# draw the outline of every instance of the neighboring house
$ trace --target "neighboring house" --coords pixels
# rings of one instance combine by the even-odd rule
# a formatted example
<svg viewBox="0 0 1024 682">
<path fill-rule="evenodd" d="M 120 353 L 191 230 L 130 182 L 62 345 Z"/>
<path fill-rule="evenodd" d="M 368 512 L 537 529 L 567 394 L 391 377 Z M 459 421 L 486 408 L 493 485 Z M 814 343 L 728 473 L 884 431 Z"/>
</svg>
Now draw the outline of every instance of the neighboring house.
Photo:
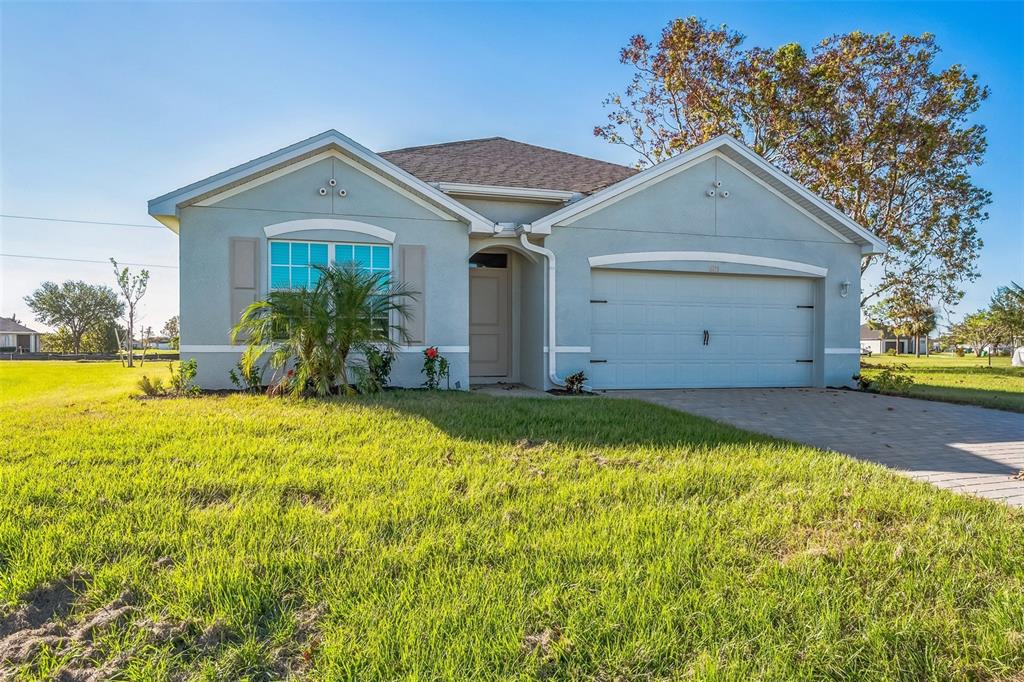
<svg viewBox="0 0 1024 682">
<path fill-rule="evenodd" d="M 881 354 L 894 349 L 900 354 L 915 354 L 915 339 L 911 337 L 897 337 L 883 330 L 875 329 L 867 324 L 861 324 L 860 333 L 861 349 L 870 351 L 874 354 Z M 928 337 L 919 337 L 917 341 L 920 354 L 927 353 L 929 341 Z"/>
<path fill-rule="evenodd" d="M 38 352 L 40 347 L 40 333 L 14 321 L 14 319 L 0 317 L 0 352 L 6 353 L 15 352 Z"/>
<path fill-rule="evenodd" d="M 547 390 L 569 374 L 583 369 L 594 389 L 637 388 L 849 385 L 859 366 L 858 326 L 861 255 L 882 252 L 885 243 L 729 136 L 720 137 L 643 171 L 496 137 L 376 153 L 331 130 L 149 201 L 149 213 L 179 235 L 182 358 L 196 358 L 202 386 L 229 387 L 228 373 L 243 349 L 229 342 L 229 331 L 245 306 L 276 288 L 307 286 L 317 263 L 353 262 L 371 271 L 388 271 L 420 293 L 391 380 L 398 386 L 420 386 L 423 348 L 435 344 L 451 363 L 451 386 L 465 389 L 474 383 L 519 382 Z"/>
<path fill-rule="evenodd" d="M 133 349 L 140 349 L 145 348 L 153 350 L 166 350 L 174 348 L 172 341 L 169 337 L 161 336 L 154 336 L 146 339 L 138 340 L 133 340 L 132 345 Z"/>
</svg>

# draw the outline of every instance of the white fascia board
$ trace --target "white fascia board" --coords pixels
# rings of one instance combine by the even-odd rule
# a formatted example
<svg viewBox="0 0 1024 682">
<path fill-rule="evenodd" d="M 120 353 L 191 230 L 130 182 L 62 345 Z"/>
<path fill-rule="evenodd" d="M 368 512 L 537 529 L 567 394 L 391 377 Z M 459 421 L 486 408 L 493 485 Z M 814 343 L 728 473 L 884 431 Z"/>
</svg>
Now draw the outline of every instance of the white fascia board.
<svg viewBox="0 0 1024 682">
<path fill-rule="evenodd" d="M 335 130 L 329 130 L 308 139 L 153 199 L 149 203 L 149 215 L 177 215 L 180 206 L 199 197 L 210 194 L 220 187 L 237 183 L 246 178 L 325 148 L 334 145 L 369 167 L 375 169 L 384 176 L 402 184 L 469 224 L 471 231 L 493 232 L 493 222 L 451 198 L 436 188 L 424 182 Z"/>
<path fill-rule="evenodd" d="M 581 193 L 565 190 L 558 190 L 518 187 L 487 185 L 468 183 L 437 182 L 436 186 L 445 194 L 474 197 L 515 199 L 560 203 L 568 202 L 580 197 Z"/>
<path fill-rule="evenodd" d="M 168 215 L 156 214 L 151 216 L 177 235 L 179 233 L 180 225 L 177 215 Z"/>
</svg>

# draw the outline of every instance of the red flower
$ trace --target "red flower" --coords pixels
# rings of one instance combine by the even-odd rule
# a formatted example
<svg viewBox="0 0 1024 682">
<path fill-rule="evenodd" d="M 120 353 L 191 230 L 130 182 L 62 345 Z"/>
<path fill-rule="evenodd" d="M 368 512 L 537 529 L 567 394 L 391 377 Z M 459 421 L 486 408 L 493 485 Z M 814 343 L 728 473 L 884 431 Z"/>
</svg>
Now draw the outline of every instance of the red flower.
<svg viewBox="0 0 1024 682">
<path fill-rule="evenodd" d="M 295 373 L 294 370 L 288 370 L 287 375 L 289 377 L 293 377 Z"/>
<path fill-rule="evenodd" d="M 424 351 L 426 357 L 432 360 L 437 358 L 439 353 L 436 347 L 430 347 Z"/>
</svg>

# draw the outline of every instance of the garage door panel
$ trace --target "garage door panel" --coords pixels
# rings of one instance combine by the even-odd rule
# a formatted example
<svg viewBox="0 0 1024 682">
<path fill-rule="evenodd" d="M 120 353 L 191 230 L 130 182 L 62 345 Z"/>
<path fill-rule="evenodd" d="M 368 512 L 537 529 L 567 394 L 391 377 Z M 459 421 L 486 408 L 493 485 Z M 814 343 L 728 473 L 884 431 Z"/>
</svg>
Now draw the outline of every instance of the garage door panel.
<svg viewBox="0 0 1024 682">
<path fill-rule="evenodd" d="M 813 382 L 813 364 L 796 361 L 813 359 L 813 281 L 808 279 L 632 271 L 596 270 L 592 273 L 594 300 L 608 302 L 592 304 L 592 359 L 605 361 L 590 365 L 593 386 L 607 388 L 737 387 L 748 386 L 807 386 Z M 709 332 L 709 344 L 704 346 L 704 329 Z"/>
</svg>

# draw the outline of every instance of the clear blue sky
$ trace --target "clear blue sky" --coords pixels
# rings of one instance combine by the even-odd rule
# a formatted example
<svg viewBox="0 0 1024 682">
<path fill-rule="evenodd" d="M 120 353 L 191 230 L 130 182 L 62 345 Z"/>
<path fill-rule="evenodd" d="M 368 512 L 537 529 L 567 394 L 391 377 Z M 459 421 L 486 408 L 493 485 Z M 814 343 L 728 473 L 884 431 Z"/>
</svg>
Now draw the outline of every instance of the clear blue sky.
<svg viewBox="0 0 1024 682">
<path fill-rule="evenodd" d="M 1018 3 L 786 4 L 782 3 L 558 4 L 336 4 L 16 3 L 1 3 L 2 45 L 0 72 L 0 212 L 7 214 L 148 224 L 147 199 L 329 128 L 336 128 L 375 150 L 497 135 L 627 164 L 634 160 L 631 152 L 593 138 L 592 128 L 605 120 L 601 99 L 626 84 L 630 71 L 617 63 L 618 50 L 634 32 L 655 37 L 671 18 L 693 14 L 744 32 L 750 45 L 773 46 L 795 41 L 808 47 L 829 34 L 854 31 L 937 34 L 944 64 L 962 63 L 993 89 L 977 119 L 989 128 L 989 154 L 976 180 L 995 194 L 990 220 L 980 228 L 986 243 L 979 266 L 983 277 L 970 287 L 960 313 L 985 305 L 995 286 L 1024 278 L 1024 7 Z M 167 230 L 0 219 L 1 253 L 174 265 L 177 261 L 176 237 Z M 33 319 L 21 299 L 42 281 L 75 278 L 112 284 L 110 265 L 0 257 L 0 313 Z M 150 267 L 153 277 L 143 312 L 144 322 L 157 328 L 177 310 L 177 271 Z"/>
</svg>

